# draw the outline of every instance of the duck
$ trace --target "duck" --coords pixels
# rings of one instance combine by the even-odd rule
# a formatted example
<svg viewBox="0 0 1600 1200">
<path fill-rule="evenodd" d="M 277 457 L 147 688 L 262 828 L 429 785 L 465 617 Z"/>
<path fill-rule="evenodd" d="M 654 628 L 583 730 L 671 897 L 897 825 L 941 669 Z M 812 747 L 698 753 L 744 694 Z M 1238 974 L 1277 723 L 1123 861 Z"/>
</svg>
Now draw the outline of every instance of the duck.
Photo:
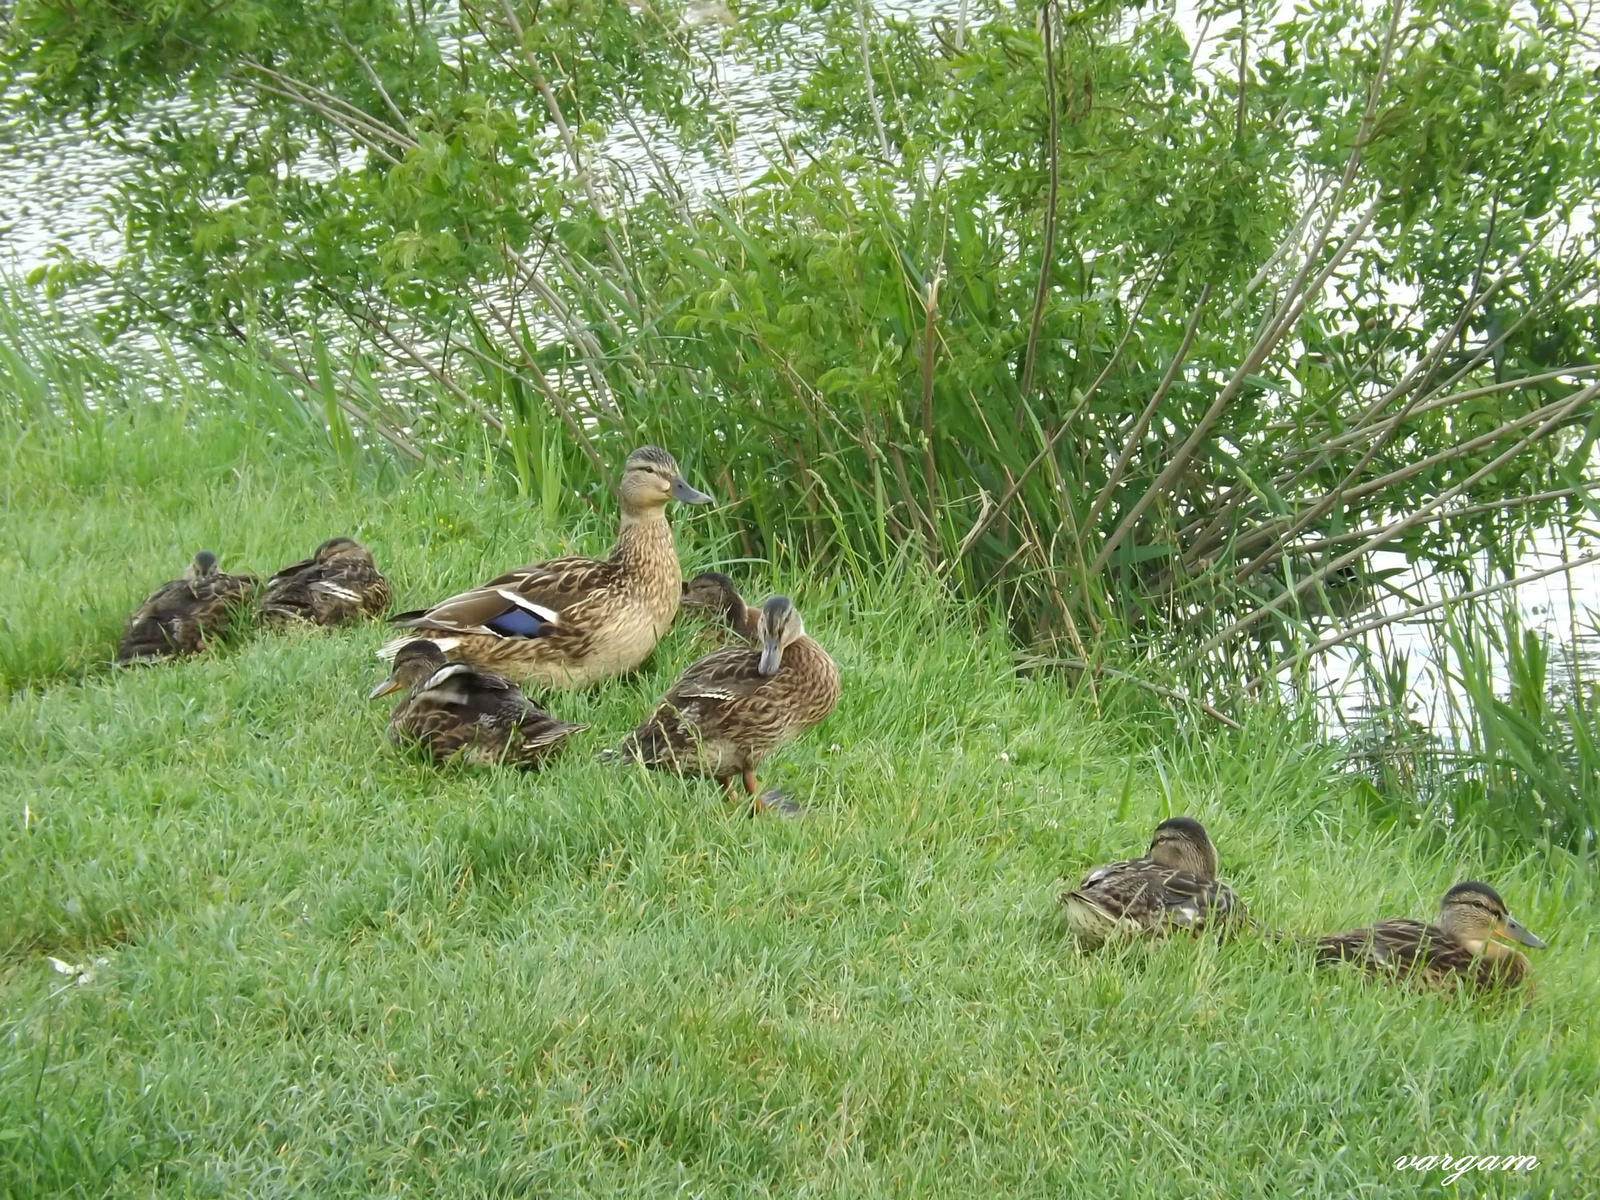
<svg viewBox="0 0 1600 1200">
<path fill-rule="evenodd" d="M 1449 988 L 1459 982 L 1476 991 L 1515 986 L 1526 980 L 1531 968 L 1527 956 L 1495 939 L 1503 939 L 1536 949 L 1545 948 L 1545 942 L 1514 920 L 1501 896 L 1486 883 L 1469 880 L 1455 884 L 1443 895 L 1436 924 L 1401 918 L 1381 921 L 1372 926 L 1317 938 L 1315 954 L 1318 963 L 1354 962 L 1371 976 L 1413 981 L 1432 986 Z"/>
<path fill-rule="evenodd" d="M 1088 872 L 1078 886 L 1061 894 L 1069 927 L 1085 949 L 1092 949 L 1115 937 L 1162 937 L 1177 931 L 1198 934 L 1210 928 L 1226 934 L 1245 919 L 1245 910 L 1233 889 L 1218 880 L 1218 854 L 1202 823 L 1181 815 L 1157 824 L 1148 851 L 1142 858 L 1099 866 Z"/>
<path fill-rule="evenodd" d="M 310 558 L 287 566 L 269 578 L 258 605 L 258 616 L 264 623 L 299 620 L 326 627 L 342 624 L 370 615 L 382 615 L 392 600 L 391 586 L 378 569 L 371 553 L 359 542 L 347 536 L 336 536 L 321 543 Z"/>
<path fill-rule="evenodd" d="M 382 646 L 379 656 L 392 659 L 409 640 L 431 640 L 451 658 L 533 687 L 582 688 L 638 668 L 648 657 L 677 614 L 683 583 L 672 532 L 664 514 L 668 503 L 709 504 L 713 498 L 687 484 L 673 456 L 657 446 L 643 446 L 627 458 L 619 489 L 622 514 L 615 546 L 606 560 L 568 557 L 523 566 L 423 610 L 402 613 L 390 620 L 413 631 Z"/>
<path fill-rule="evenodd" d="M 774 595 L 761 606 L 756 625 L 757 646 L 728 646 L 706 655 L 689 666 L 651 712 L 606 758 L 610 761 L 632 761 L 653 769 L 718 780 L 732 802 L 739 799 L 734 782 L 741 779 L 753 813 L 772 811 L 785 816 L 799 816 L 803 810 L 777 789 L 762 793 L 756 781 L 756 768 L 777 749 L 821 723 L 835 708 L 841 693 L 840 672 L 830 655 L 807 634 L 800 614 L 788 596 Z"/>
<path fill-rule="evenodd" d="M 437 644 L 425 639 L 409 642 L 396 653 L 390 677 L 375 688 L 368 698 L 374 700 L 401 690 L 409 692 L 391 715 L 388 728 L 390 740 L 398 747 L 418 746 L 428 758 L 441 762 L 455 759 L 472 766 L 506 765 L 526 769 L 536 767 L 571 736 L 589 727 L 558 720 L 527 698 L 513 681 L 461 662 L 451 662 Z"/>
<path fill-rule="evenodd" d="M 260 581 L 254 574 L 231 574 L 220 571 L 216 555 L 209 550 L 198 551 L 180 579 L 169 581 L 151 593 L 126 621 L 119 643 L 117 661 L 120 666 L 200 653 L 207 640 L 224 630 L 237 611 L 247 605 Z"/>
<path fill-rule="evenodd" d="M 708 620 L 723 622 L 744 640 L 754 640 L 761 610 L 747 605 L 732 579 L 721 572 L 703 571 L 684 583 L 680 603 L 680 612 Z"/>
</svg>

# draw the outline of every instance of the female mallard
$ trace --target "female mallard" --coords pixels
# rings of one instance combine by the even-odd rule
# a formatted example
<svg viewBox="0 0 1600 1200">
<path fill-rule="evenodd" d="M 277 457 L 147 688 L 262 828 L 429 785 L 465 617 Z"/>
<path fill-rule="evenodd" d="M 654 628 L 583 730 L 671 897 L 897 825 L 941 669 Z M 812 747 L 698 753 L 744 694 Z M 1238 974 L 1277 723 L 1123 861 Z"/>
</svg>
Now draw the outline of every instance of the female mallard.
<svg viewBox="0 0 1600 1200">
<path fill-rule="evenodd" d="M 1546 944 L 1511 917 L 1503 900 L 1489 885 L 1469 880 L 1453 886 L 1442 898 L 1437 925 L 1409 919 L 1384 920 L 1370 927 L 1322 937 L 1316 943 L 1317 962 L 1355 962 L 1370 974 L 1412 979 L 1435 986 L 1451 986 L 1459 979 L 1475 990 L 1515 985 L 1525 978 L 1530 966 L 1525 955 L 1493 939 L 1500 937 L 1539 949 Z"/>
<path fill-rule="evenodd" d="M 1077 888 L 1061 894 L 1070 928 L 1086 948 L 1093 948 L 1116 935 L 1161 937 L 1176 930 L 1198 933 L 1212 926 L 1225 932 L 1246 915 L 1234 891 L 1217 879 L 1218 854 L 1202 824 L 1189 817 L 1175 817 L 1157 825 L 1150 847 L 1144 858 L 1100 866 L 1088 873 Z"/>
<path fill-rule="evenodd" d="M 756 768 L 773 751 L 821 722 L 832 711 L 840 695 L 840 673 L 830 656 L 806 634 L 801 617 L 787 596 L 773 596 L 761 608 L 756 630 L 759 647 L 729 646 L 693 662 L 653 711 L 624 741 L 611 757 L 635 760 L 648 767 L 714 778 L 736 799 L 733 780 L 740 776 L 757 812 L 770 807 L 790 814 L 798 810 L 774 791 L 757 797 Z"/>
<path fill-rule="evenodd" d="M 512 681 L 459 662 L 451 663 L 435 643 L 420 639 L 403 645 L 396 654 L 391 677 L 371 692 L 372 699 L 407 688 L 409 695 L 396 707 L 389 723 L 389 737 L 398 746 L 417 745 L 430 757 L 440 761 L 456 758 L 473 766 L 509 765 L 526 769 L 536 766 L 567 738 L 589 726 L 558 721 L 527 699 Z"/>
<path fill-rule="evenodd" d="M 127 620 L 119 644 L 117 664 L 124 665 L 198 653 L 208 638 L 223 630 L 238 609 L 247 604 L 259 581 L 255 575 L 220 573 L 214 553 L 204 550 L 197 553 L 181 579 L 167 582 L 150 595 Z"/>
<path fill-rule="evenodd" d="M 628 457 L 620 489 L 622 516 L 615 547 L 607 560 L 568 557 L 522 567 L 425 610 L 401 614 L 391 620 L 420 631 L 387 644 L 379 653 L 389 658 L 408 641 L 427 637 L 453 658 L 541 687 L 581 687 L 634 669 L 647 658 L 678 612 L 682 576 L 665 508 L 670 499 L 692 504 L 710 503 L 712 498 L 690 487 L 670 453 L 647 445 Z"/>
<path fill-rule="evenodd" d="M 761 610 L 748 607 L 730 577 L 720 572 L 705 571 L 684 583 L 680 604 L 681 611 L 710 620 L 721 620 L 744 639 L 754 639 Z"/>
<path fill-rule="evenodd" d="M 370 552 L 355 540 L 341 535 L 323 542 L 309 559 L 286 566 L 268 580 L 257 610 L 262 621 L 299 620 L 326 626 L 337 625 L 369 615 L 381 615 L 388 607 L 392 598 L 389 583 L 379 571 Z"/>
</svg>

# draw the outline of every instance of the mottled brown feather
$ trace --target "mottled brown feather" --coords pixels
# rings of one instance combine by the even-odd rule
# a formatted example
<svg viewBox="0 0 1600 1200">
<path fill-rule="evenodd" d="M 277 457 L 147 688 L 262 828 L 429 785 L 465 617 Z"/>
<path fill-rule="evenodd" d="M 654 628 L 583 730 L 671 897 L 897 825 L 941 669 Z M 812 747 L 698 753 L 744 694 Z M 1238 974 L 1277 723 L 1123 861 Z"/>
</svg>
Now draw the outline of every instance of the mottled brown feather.
<svg viewBox="0 0 1600 1200">
<path fill-rule="evenodd" d="M 1411 919 L 1391 919 L 1368 927 L 1320 937 L 1316 944 L 1316 959 L 1321 963 L 1352 962 L 1374 977 L 1392 977 L 1433 986 L 1452 987 L 1459 979 L 1474 991 L 1515 985 L 1523 981 L 1530 969 L 1528 959 L 1521 953 L 1498 947 L 1494 955 L 1476 955 L 1438 926 Z"/>
<path fill-rule="evenodd" d="M 1199 933 L 1208 929 L 1229 933 L 1245 922 L 1245 908 L 1228 885 L 1143 858 L 1103 865 L 1088 873 L 1079 885 L 1061 896 L 1074 932 L 1085 945 L 1095 947 L 1116 933 L 1160 937 L 1175 932 Z"/>
<path fill-rule="evenodd" d="M 734 645 L 713 652 L 691 664 L 650 715 L 623 742 L 614 755 L 654 768 L 724 780 L 754 770 L 771 753 L 821 722 L 832 711 L 840 695 L 840 676 L 832 658 L 810 637 L 801 637 L 783 649 L 780 668 L 770 677 L 759 674 L 761 650 Z"/>
<path fill-rule="evenodd" d="M 649 656 L 677 612 L 682 584 L 676 549 L 664 509 L 671 500 L 694 504 L 712 502 L 684 481 L 672 456 L 658 447 L 640 447 L 629 456 L 619 489 L 623 515 L 616 542 L 609 559 L 564 558 L 524 566 L 426 609 L 390 618 L 417 631 L 384 646 L 379 654 L 389 658 L 407 641 L 426 636 L 454 657 L 527 684 L 544 687 L 583 687 L 636 668 Z"/>
<path fill-rule="evenodd" d="M 441 681 L 437 672 L 416 684 L 395 710 L 389 723 L 389 736 L 397 746 L 414 746 L 436 761 L 457 760 L 475 766 L 509 765 L 523 769 L 535 768 L 572 735 L 589 727 L 558 720 L 526 698 L 512 680 L 460 664 Z"/>
<path fill-rule="evenodd" d="M 214 557 L 202 552 L 183 578 L 167 582 L 151 594 L 126 621 L 119 643 L 117 662 L 121 665 L 188 655 L 200 652 L 208 640 L 226 627 L 236 611 L 247 604 L 260 580 L 252 574 L 227 574 L 216 569 Z"/>
<path fill-rule="evenodd" d="M 386 612 L 392 598 L 390 586 L 367 549 L 351 539 L 339 538 L 324 544 L 313 557 L 284 567 L 268 580 L 257 610 L 264 622 L 297 620 L 330 627 Z"/>
</svg>

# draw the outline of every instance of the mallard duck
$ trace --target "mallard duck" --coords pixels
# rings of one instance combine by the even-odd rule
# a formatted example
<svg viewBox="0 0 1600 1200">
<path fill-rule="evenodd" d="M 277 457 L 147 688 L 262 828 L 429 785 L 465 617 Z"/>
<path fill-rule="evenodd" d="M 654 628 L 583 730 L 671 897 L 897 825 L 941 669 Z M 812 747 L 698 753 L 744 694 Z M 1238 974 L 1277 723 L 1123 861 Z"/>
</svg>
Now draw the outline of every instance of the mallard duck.
<svg viewBox="0 0 1600 1200">
<path fill-rule="evenodd" d="M 703 619 L 724 621 L 735 633 L 746 639 L 754 639 L 761 611 L 748 606 L 730 577 L 720 572 L 704 571 L 684 583 L 680 604 L 680 611 Z"/>
<path fill-rule="evenodd" d="M 299 620 L 326 626 L 337 625 L 369 615 L 381 615 L 392 601 L 389 583 L 377 568 L 370 552 L 353 538 L 338 536 L 321 543 L 311 558 L 286 566 L 268 579 L 257 610 L 262 621 Z"/>
<path fill-rule="evenodd" d="M 1437 924 L 1408 919 L 1384 920 L 1370 927 L 1322 937 L 1315 942 L 1318 962 L 1355 962 L 1370 974 L 1415 980 L 1430 985 L 1451 986 L 1459 979 L 1475 990 L 1514 985 L 1525 979 L 1530 967 L 1525 955 L 1493 939 L 1502 938 L 1535 948 L 1544 948 L 1545 942 L 1518 924 L 1494 889 L 1479 881 L 1457 883 L 1443 895 Z"/>
<path fill-rule="evenodd" d="M 787 597 L 774 595 L 761 608 L 756 628 L 757 647 L 731 646 L 710 653 L 690 665 L 653 711 L 608 758 L 637 761 L 648 767 L 717 779 L 735 800 L 734 780 L 741 777 L 754 812 L 771 808 L 791 816 L 799 810 L 777 791 L 759 795 L 754 771 L 773 751 L 821 722 L 832 711 L 841 693 L 838 667 L 822 647 L 806 635 L 801 616 Z"/>
<path fill-rule="evenodd" d="M 379 653 L 390 658 L 406 641 L 427 637 L 453 658 L 540 687 L 581 687 L 635 669 L 647 658 L 679 609 L 682 580 L 671 529 L 664 516 L 669 500 L 692 504 L 709 504 L 712 498 L 687 484 L 670 453 L 648 445 L 629 455 L 620 487 L 622 517 L 615 547 L 607 560 L 567 557 L 522 567 L 424 610 L 405 613 L 390 619 L 418 631 L 389 643 Z"/>
<path fill-rule="evenodd" d="M 1076 888 L 1061 894 L 1070 928 L 1084 946 L 1093 949 L 1114 936 L 1163 936 L 1175 931 L 1198 933 L 1211 927 L 1225 932 L 1245 917 L 1244 907 L 1232 889 L 1217 879 L 1218 854 L 1202 824 L 1189 817 L 1174 817 L 1157 825 L 1147 854 L 1139 859 L 1102 865 L 1089 872 Z"/>
<path fill-rule="evenodd" d="M 216 556 L 208 550 L 199 551 L 180 579 L 167 582 L 150 595 L 127 620 L 119 644 L 117 663 L 124 665 L 192 654 L 202 651 L 206 639 L 223 630 L 238 609 L 247 604 L 260 580 L 252 574 L 229 574 L 219 571 Z"/>
<path fill-rule="evenodd" d="M 439 647 L 429 640 L 410 641 L 397 652 L 391 676 L 370 693 L 371 700 L 407 688 L 409 693 L 396 708 L 389 723 L 389 737 L 397 746 L 416 745 L 439 762 L 454 758 L 475 766 L 510 765 L 526 769 L 536 766 L 566 739 L 589 726 L 558 721 L 528 699 L 510 679 L 478 670 L 469 664 L 449 661 Z"/>
</svg>

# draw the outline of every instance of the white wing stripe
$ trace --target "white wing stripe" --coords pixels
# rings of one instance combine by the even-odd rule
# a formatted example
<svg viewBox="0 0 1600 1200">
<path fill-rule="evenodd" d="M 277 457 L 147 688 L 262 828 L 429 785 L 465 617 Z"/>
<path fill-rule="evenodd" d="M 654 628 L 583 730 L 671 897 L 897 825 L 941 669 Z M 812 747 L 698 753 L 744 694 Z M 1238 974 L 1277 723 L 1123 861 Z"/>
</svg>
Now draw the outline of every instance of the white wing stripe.
<svg viewBox="0 0 1600 1200">
<path fill-rule="evenodd" d="M 544 606 L 537 604 L 515 592 L 505 588 L 496 588 L 497 594 L 519 608 L 537 617 L 543 622 L 553 625 L 559 624 L 559 614 Z"/>
</svg>

